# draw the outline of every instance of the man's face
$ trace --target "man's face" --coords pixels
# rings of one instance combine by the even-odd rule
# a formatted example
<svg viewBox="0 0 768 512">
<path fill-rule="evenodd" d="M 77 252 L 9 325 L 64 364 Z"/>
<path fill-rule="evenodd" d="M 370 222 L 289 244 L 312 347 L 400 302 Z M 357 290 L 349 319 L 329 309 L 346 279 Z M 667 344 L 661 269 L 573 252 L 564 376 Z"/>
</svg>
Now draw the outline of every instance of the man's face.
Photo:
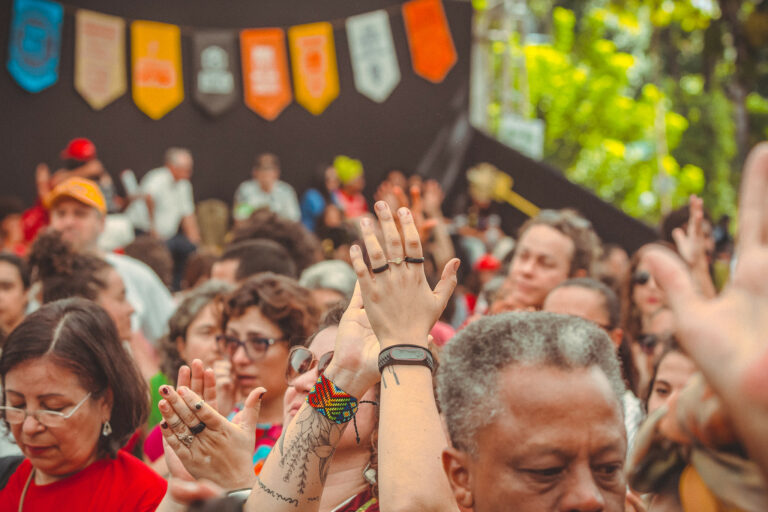
<svg viewBox="0 0 768 512">
<path fill-rule="evenodd" d="M 524 307 L 541 307 L 547 295 L 555 286 L 569 277 L 571 263 L 574 251 L 574 245 L 571 239 L 554 228 L 544 225 L 534 225 L 527 230 L 520 239 L 510 269 L 509 278 L 513 291 L 513 301 Z"/>
<path fill-rule="evenodd" d="M 50 212 L 51 226 L 54 230 L 61 232 L 63 239 L 72 245 L 75 250 L 80 251 L 95 250 L 98 239 L 104 227 L 104 217 L 94 208 L 71 198 L 62 198 L 54 204 Z"/>
<path fill-rule="evenodd" d="M 176 161 L 172 163 L 168 163 L 167 166 L 177 181 L 184 180 L 188 180 L 191 178 L 193 169 L 193 158 L 189 155 L 183 154 L 177 156 Z"/>
<path fill-rule="evenodd" d="M 254 178 L 259 184 L 259 185 L 264 192 L 270 192 L 279 178 L 280 174 L 279 168 L 271 167 L 267 167 L 263 168 L 258 168 L 254 170 Z"/>
<path fill-rule="evenodd" d="M 460 506 L 473 507 L 474 512 L 494 512 L 503 510 L 528 511 L 588 511 L 623 512 L 626 488 L 623 466 L 628 448 L 620 404 L 602 371 L 597 368 L 566 370 L 548 366 L 525 366 L 513 365 L 501 372 L 498 385 L 499 412 L 491 424 L 479 430 L 476 435 L 477 453 L 473 455 L 450 448 L 443 455 L 444 466 Z"/>
</svg>

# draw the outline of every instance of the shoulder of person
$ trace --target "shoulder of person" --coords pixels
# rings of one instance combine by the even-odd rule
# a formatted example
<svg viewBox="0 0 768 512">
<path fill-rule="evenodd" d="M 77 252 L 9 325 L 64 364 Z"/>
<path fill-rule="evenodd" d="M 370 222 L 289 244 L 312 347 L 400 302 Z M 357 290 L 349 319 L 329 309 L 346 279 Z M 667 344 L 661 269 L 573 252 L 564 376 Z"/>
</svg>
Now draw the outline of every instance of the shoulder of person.
<svg viewBox="0 0 768 512">
<path fill-rule="evenodd" d="M 170 293 L 155 272 L 147 265 L 143 262 L 130 256 L 116 253 L 108 253 L 105 257 L 108 263 L 114 266 L 120 275 L 125 275 L 124 281 L 129 281 L 133 284 L 139 281 L 143 287 L 156 287 L 165 289 L 170 298 Z"/>
</svg>

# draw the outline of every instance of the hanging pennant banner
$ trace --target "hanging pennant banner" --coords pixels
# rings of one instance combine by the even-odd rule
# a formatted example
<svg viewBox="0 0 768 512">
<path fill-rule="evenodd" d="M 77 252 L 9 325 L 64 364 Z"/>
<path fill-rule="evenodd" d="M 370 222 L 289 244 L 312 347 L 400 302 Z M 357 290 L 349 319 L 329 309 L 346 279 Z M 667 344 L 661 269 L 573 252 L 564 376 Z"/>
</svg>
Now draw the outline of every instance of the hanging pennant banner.
<svg viewBox="0 0 768 512">
<path fill-rule="evenodd" d="M 401 77 L 387 12 L 383 10 L 350 17 L 346 22 L 352 65 L 356 87 L 359 92 L 372 100 L 380 103 L 386 100 L 399 82 Z"/>
<path fill-rule="evenodd" d="M 285 39 L 283 30 L 278 28 L 269 28 L 265 29 L 251 29 L 242 31 L 240 36 L 244 97 L 246 105 L 265 119 L 272 121 L 292 102 L 292 96 L 288 72 L 287 55 L 285 47 Z"/>
<path fill-rule="evenodd" d="M 20 86 L 29 92 L 36 93 L 54 84 L 58 79 L 58 67 L 60 58 L 61 30 L 63 15 L 63 8 L 60 4 L 43 0 L 14 0 L 7 69 Z"/>
<path fill-rule="evenodd" d="M 339 84 L 332 25 L 325 22 L 290 27 L 289 32 L 289 37 L 296 101 L 314 115 L 320 115 L 339 94 Z"/>
<path fill-rule="evenodd" d="M 436 83 L 442 82 L 457 60 L 457 55 L 441 0 L 412 0 L 403 4 L 402 9 L 414 70 L 417 74 L 430 81 Z"/>
<path fill-rule="evenodd" d="M 184 95 L 181 66 L 180 30 L 177 26 L 162 23 L 146 21 L 133 21 L 131 25 L 131 34 L 133 97 L 135 104 L 149 117 L 156 120 L 161 118 L 183 101 Z"/>
<path fill-rule="evenodd" d="M 235 54 L 234 40 L 231 31 L 201 31 L 193 34 L 194 62 L 194 99 L 210 116 L 220 115 L 233 106 L 237 98 L 237 92 L 234 71 L 237 65 Z"/>
<path fill-rule="evenodd" d="M 125 24 L 123 19 L 86 10 L 77 10 L 76 15 L 75 67 L 75 88 L 94 110 L 100 110 L 125 93 L 127 88 L 125 66 Z"/>
</svg>

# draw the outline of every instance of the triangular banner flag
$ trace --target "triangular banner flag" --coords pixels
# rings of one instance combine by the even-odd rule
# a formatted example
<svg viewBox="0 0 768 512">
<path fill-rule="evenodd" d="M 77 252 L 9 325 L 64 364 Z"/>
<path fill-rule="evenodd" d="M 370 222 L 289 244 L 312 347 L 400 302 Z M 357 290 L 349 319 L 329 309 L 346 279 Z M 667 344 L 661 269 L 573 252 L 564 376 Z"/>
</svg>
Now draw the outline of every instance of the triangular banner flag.
<svg viewBox="0 0 768 512">
<path fill-rule="evenodd" d="M 264 118 L 270 121 L 274 120 L 292 101 L 292 96 L 288 68 L 284 31 L 278 28 L 268 28 L 266 29 L 251 29 L 242 31 L 240 37 L 243 81 L 244 99 L 247 106 Z"/>
<path fill-rule="evenodd" d="M 76 12 L 75 65 L 75 88 L 94 110 L 100 110 L 125 93 L 127 88 L 125 64 L 125 21 L 121 18 L 81 9 Z"/>
<path fill-rule="evenodd" d="M 29 92 L 36 93 L 54 84 L 58 79 L 58 67 L 60 58 L 61 38 L 61 28 L 63 17 L 63 8 L 60 4 L 44 0 L 14 0 L 7 69 L 19 85 Z"/>
<path fill-rule="evenodd" d="M 412 0 L 403 4 L 402 11 L 411 52 L 413 69 L 417 74 L 430 81 L 436 83 L 442 82 L 457 60 L 457 55 L 441 0 Z"/>
<path fill-rule="evenodd" d="M 347 18 L 346 25 L 355 84 L 358 91 L 372 100 L 380 103 L 386 100 L 399 82 L 401 77 L 387 12 L 382 10 L 372 12 Z"/>
<path fill-rule="evenodd" d="M 146 21 L 134 21 L 131 25 L 131 34 L 133 98 L 137 106 L 151 118 L 156 120 L 161 118 L 183 101 L 184 95 L 181 65 L 180 30 L 175 25 Z"/>
<path fill-rule="evenodd" d="M 309 24 L 291 27 L 289 31 L 289 39 L 296 101 L 314 115 L 320 115 L 339 94 L 339 84 L 332 25 L 326 22 Z"/>
<path fill-rule="evenodd" d="M 194 79 L 194 92 L 193 96 L 196 102 L 211 116 L 220 115 L 234 105 L 238 95 L 234 71 L 237 65 L 233 34 L 228 31 L 200 31 L 193 34 L 194 61 L 193 71 Z"/>
</svg>

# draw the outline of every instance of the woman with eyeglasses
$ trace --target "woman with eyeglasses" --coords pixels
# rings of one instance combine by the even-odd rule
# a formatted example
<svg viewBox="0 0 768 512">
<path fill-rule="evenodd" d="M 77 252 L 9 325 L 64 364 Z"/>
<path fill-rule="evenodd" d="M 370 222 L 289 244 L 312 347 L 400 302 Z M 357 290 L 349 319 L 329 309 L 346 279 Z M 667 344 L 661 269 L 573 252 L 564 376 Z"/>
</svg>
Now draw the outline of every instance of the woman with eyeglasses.
<svg viewBox="0 0 768 512">
<path fill-rule="evenodd" d="M 234 412 L 242 408 L 242 404 L 251 392 L 258 387 L 263 387 L 267 390 L 261 400 L 261 412 L 257 428 L 256 451 L 253 462 L 257 472 L 280 434 L 284 418 L 283 397 L 288 386 L 285 379 L 285 370 L 291 348 L 303 344 L 316 329 L 319 317 L 319 310 L 309 291 L 299 286 L 295 280 L 271 273 L 263 273 L 250 278 L 221 301 L 221 334 L 216 338 L 219 351 L 231 361 L 232 395 L 217 397 L 217 408 L 225 415 L 227 410 Z"/>
<path fill-rule="evenodd" d="M 148 413 L 147 386 L 129 355 L 122 347 L 114 323 L 101 307 L 85 299 L 67 299 L 45 305 L 25 319 L 8 338 L 0 362 L 0 375 L 3 387 L 1 414 L 25 456 L 0 493 L 0 511 L 32 511 L 68 508 L 74 510 L 148 511 L 156 509 L 165 492 L 166 482 L 140 461 L 119 449 L 144 422 Z"/>
</svg>

